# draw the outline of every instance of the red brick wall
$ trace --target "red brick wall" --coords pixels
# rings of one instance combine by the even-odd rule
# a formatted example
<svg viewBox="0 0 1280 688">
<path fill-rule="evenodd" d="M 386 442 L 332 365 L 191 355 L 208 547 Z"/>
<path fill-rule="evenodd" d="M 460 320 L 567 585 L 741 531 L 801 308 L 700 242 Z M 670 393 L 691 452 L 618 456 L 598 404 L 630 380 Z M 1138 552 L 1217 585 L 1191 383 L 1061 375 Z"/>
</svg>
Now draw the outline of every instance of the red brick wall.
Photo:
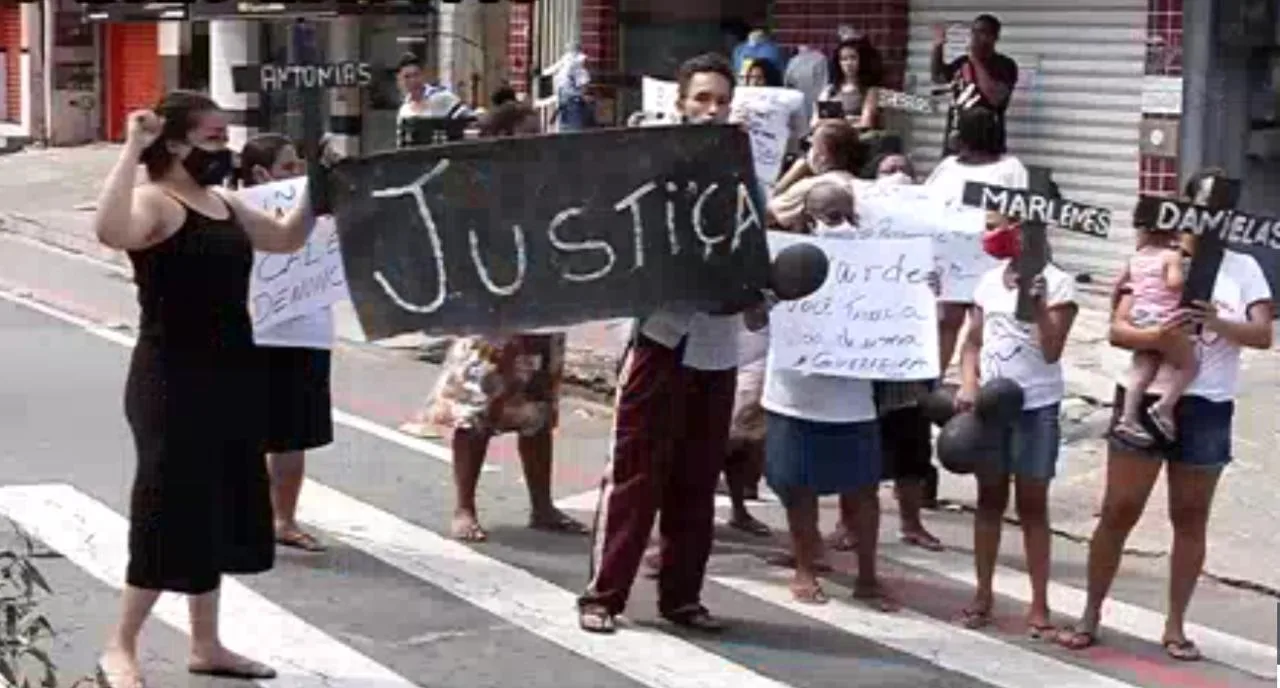
<svg viewBox="0 0 1280 688">
<path fill-rule="evenodd" d="M 1182 0 L 1148 0 L 1146 75 L 1180 76 L 1182 72 Z M 1178 158 L 1142 154 L 1140 162 L 1140 194 L 1176 194 L 1178 189 Z M 1144 115 L 1144 118 L 1179 119 L 1174 115 Z"/>
<path fill-rule="evenodd" d="M 618 23 L 617 10 L 618 0 L 583 0 L 581 27 L 582 50 L 589 58 L 588 68 L 599 72 L 612 72 L 618 68 Z"/>
<path fill-rule="evenodd" d="M 529 67 L 527 63 L 530 49 L 532 18 L 532 4 L 524 4 L 510 3 L 507 32 L 507 69 L 508 79 L 513 89 L 518 93 L 528 93 L 527 71 Z"/>
<path fill-rule="evenodd" d="M 867 35 L 884 56 L 887 72 L 887 85 L 893 88 L 903 88 L 908 38 L 909 0 L 774 0 L 773 24 L 776 37 L 783 44 L 789 47 L 805 44 L 828 52 L 837 44 L 837 30 L 840 25 L 847 24 Z"/>
</svg>

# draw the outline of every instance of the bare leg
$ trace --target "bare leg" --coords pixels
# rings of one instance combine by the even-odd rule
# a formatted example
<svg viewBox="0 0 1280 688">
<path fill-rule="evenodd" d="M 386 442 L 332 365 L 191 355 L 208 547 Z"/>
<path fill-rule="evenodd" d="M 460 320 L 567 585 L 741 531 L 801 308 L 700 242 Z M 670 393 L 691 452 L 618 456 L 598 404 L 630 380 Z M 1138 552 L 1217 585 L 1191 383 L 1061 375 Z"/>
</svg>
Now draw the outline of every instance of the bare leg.
<svg viewBox="0 0 1280 688">
<path fill-rule="evenodd" d="M 1176 432 L 1175 406 L 1199 373 L 1199 366 L 1193 342 L 1190 338 L 1175 338 L 1164 354 L 1164 359 L 1174 370 L 1174 374 L 1166 391 L 1153 406 L 1153 411 L 1158 414 L 1165 424 Z"/>
<path fill-rule="evenodd" d="M 230 651 L 221 644 L 219 633 L 219 606 L 220 590 L 216 589 L 207 593 L 189 596 L 188 601 L 191 631 L 191 648 L 189 668 L 194 673 L 235 674 L 245 678 L 272 678 L 276 674 L 271 669 Z"/>
<path fill-rule="evenodd" d="M 960 332 L 964 325 L 968 308 L 968 304 L 940 303 L 939 329 L 940 363 L 943 378 L 944 377 L 954 355 Z"/>
<path fill-rule="evenodd" d="M 101 670 L 113 688 L 136 688 L 142 685 L 141 669 L 138 663 L 138 636 L 160 594 L 158 590 L 149 590 L 125 585 L 121 600 L 121 615 L 117 624 L 113 627 L 99 662 Z"/>
<path fill-rule="evenodd" d="M 487 452 L 490 436 L 486 433 L 465 429 L 457 429 L 453 434 L 452 442 L 453 468 L 455 487 L 455 510 L 451 527 L 451 532 L 454 538 L 468 542 L 481 542 L 487 539 L 487 535 L 480 525 L 475 501 L 479 478 Z"/>
<path fill-rule="evenodd" d="M 312 551 L 320 551 L 324 549 L 314 537 L 302 530 L 296 520 L 297 506 L 305 476 L 305 453 L 300 451 L 267 455 L 267 461 L 271 482 L 271 496 L 273 508 L 276 538 L 284 544 Z"/>
<path fill-rule="evenodd" d="M 588 530 L 585 525 L 573 519 L 555 507 L 552 497 L 553 455 L 553 434 L 548 429 L 531 436 L 520 436 L 518 440 L 518 451 L 521 459 L 531 507 L 530 526 L 537 529 L 579 534 L 586 534 Z"/>
<path fill-rule="evenodd" d="M 1027 625 L 1033 635 L 1037 636 L 1051 630 L 1047 589 L 1050 573 L 1051 536 L 1047 503 L 1049 488 L 1049 482 L 1018 477 L 1016 481 L 1016 499 L 1015 506 L 1022 528 L 1027 569 L 1031 581 L 1032 595 Z"/>
<path fill-rule="evenodd" d="M 1156 376 L 1162 361 L 1161 354 L 1154 352 L 1136 352 L 1133 357 L 1133 367 L 1125 393 L 1123 411 L 1120 422 L 1130 428 L 1138 428 L 1141 416 L 1141 405 L 1144 394 Z"/>
<path fill-rule="evenodd" d="M 754 466 L 758 453 L 763 453 L 762 443 L 739 440 L 731 440 L 728 455 L 725 462 L 724 476 L 729 490 L 732 508 L 732 512 L 729 525 L 738 530 L 759 536 L 767 536 L 772 532 L 768 526 L 754 517 L 747 508 L 746 503 L 748 488 L 752 486 L 753 479 L 758 480 Z"/>
<path fill-rule="evenodd" d="M 983 476 L 978 479 L 978 501 L 974 524 L 974 547 L 977 584 L 973 601 L 962 612 L 962 623 L 969 628 L 980 628 L 989 624 L 994 600 L 993 585 L 994 571 L 1002 533 L 1003 519 L 1009 500 L 1009 477 L 1006 473 L 993 476 Z"/>
<path fill-rule="evenodd" d="M 880 507 L 878 495 L 878 485 L 874 484 L 851 493 L 849 497 L 856 505 L 855 531 L 857 542 L 856 546 L 858 565 L 858 572 L 853 594 L 856 599 L 863 600 L 883 611 L 890 612 L 899 609 L 900 605 L 896 598 L 886 587 L 878 576 L 876 564 L 880 516 Z"/>
<path fill-rule="evenodd" d="M 1087 601 L 1078 626 L 1059 635 L 1059 643 L 1071 649 L 1081 649 L 1091 646 L 1095 641 L 1101 617 L 1101 609 L 1121 563 L 1123 549 L 1127 538 L 1143 513 L 1162 462 L 1113 448 L 1108 455 L 1106 485 L 1101 516 L 1090 541 L 1088 564 Z"/>
<path fill-rule="evenodd" d="M 830 548 L 836 551 L 853 551 L 857 549 L 858 516 L 859 506 L 856 498 L 850 494 L 841 494 L 839 498 L 839 521 L 836 529 L 830 538 Z"/>
<path fill-rule="evenodd" d="M 821 537 L 818 528 L 818 501 L 816 495 L 811 492 L 797 490 L 791 498 L 787 507 L 787 518 L 792 540 L 792 547 L 795 558 L 795 571 L 791 587 L 792 593 L 798 601 L 819 604 L 826 602 L 826 598 L 821 589 L 818 579 L 817 565 L 822 553 Z"/>
<path fill-rule="evenodd" d="M 897 481 L 895 487 L 900 513 L 900 532 L 904 542 L 932 551 L 941 551 L 943 547 L 940 541 L 925 528 L 921 519 L 924 497 L 924 480 L 905 478 Z"/>
<path fill-rule="evenodd" d="M 1192 660 L 1200 658 L 1199 652 L 1184 634 L 1185 615 L 1205 561 L 1207 523 L 1220 473 L 1188 465 L 1171 463 L 1168 470 L 1169 511 L 1174 534 L 1173 546 L 1170 561 L 1170 580 L 1168 614 L 1162 642 L 1167 652 L 1179 659 Z"/>
</svg>

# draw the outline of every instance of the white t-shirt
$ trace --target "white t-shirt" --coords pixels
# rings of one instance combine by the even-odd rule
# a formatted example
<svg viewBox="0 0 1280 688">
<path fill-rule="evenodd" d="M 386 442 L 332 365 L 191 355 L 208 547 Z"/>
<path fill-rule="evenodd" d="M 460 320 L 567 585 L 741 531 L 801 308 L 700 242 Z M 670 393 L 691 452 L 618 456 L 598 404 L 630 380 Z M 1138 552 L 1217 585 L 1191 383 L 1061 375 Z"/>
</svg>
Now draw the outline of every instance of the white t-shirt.
<svg viewBox="0 0 1280 688">
<path fill-rule="evenodd" d="M 978 182 L 1013 189 L 1028 189 L 1029 182 L 1027 169 L 1020 160 L 1010 155 L 1005 155 L 995 162 L 981 165 L 962 164 L 956 156 L 947 157 L 938 164 L 923 184 L 937 190 L 938 195 L 949 204 L 957 205 L 961 203 L 965 184 L 969 182 Z"/>
<path fill-rule="evenodd" d="M 1015 317 L 1018 289 L 1005 286 L 1004 275 L 1008 262 L 1004 261 L 996 268 L 983 275 L 974 291 L 974 304 L 983 310 L 983 342 L 980 358 L 980 379 L 984 381 L 999 377 L 1008 378 L 1018 383 L 1024 390 L 1024 411 L 1042 408 L 1059 402 L 1064 398 L 1065 384 L 1061 362 L 1051 363 L 1045 361 L 1035 324 L 1021 322 Z M 1071 276 L 1054 265 L 1047 265 L 1043 273 L 1047 288 L 1046 304 L 1052 307 L 1076 302 L 1075 283 Z"/>
<path fill-rule="evenodd" d="M 778 414 L 810 421 L 830 423 L 848 423 L 874 421 L 878 417 L 873 394 L 872 381 L 806 373 L 778 365 L 773 346 L 769 348 L 761 404 L 764 409 Z"/>
<path fill-rule="evenodd" d="M 1223 321 L 1246 322 L 1248 307 L 1259 302 L 1271 300 L 1274 296 L 1263 271 L 1253 256 L 1227 249 L 1224 255 L 1214 287 L 1213 300 Z M 1241 347 L 1234 345 L 1215 333 L 1205 331 L 1196 337 L 1196 352 L 1200 365 L 1199 374 L 1184 394 L 1200 397 L 1212 402 L 1223 402 L 1233 400 L 1236 394 L 1241 360 Z M 1168 388 L 1170 370 L 1166 367 L 1162 369 L 1149 389 L 1149 393 L 1159 393 Z M 1127 374 L 1118 383 L 1125 387 L 1128 378 Z"/>
</svg>

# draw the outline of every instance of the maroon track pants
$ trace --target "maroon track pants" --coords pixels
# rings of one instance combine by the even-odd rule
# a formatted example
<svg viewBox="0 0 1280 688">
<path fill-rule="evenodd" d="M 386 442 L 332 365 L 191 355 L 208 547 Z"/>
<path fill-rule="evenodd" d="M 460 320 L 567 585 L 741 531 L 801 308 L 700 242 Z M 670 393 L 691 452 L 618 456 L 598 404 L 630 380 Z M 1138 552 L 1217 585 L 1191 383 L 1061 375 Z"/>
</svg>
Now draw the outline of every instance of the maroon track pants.
<svg viewBox="0 0 1280 688">
<path fill-rule="evenodd" d="M 723 464 L 734 400 L 736 370 L 702 371 L 682 366 L 683 345 L 672 350 L 639 335 L 624 364 L 615 411 L 612 456 L 601 483 L 601 492 L 594 525 L 590 578 L 586 591 L 579 597 L 579 607 L 599 605 L 616 615 L 624 610 L 656 517 L 660 511 L 660 552 L 662 564 L 658 580 L 660 612 L 674 612 L 700 603 L 700 594 L 713 539 L 716 489 Z"/>
</svg>

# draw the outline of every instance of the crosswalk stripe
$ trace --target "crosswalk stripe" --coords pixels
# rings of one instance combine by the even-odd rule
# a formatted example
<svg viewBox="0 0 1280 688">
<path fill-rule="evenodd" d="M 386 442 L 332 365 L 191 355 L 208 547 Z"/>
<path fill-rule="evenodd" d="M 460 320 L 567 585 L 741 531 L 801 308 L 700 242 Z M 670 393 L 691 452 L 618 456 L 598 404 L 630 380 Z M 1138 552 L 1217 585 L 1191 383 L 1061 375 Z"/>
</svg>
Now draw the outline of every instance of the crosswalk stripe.
<svg viewBox="0 0 1280 688">
<path fill-rule="evenodd" d="M 446 464 L 452 464 L 452 452 L 443 445 L 419 438 L 409 436 L 365 418 L 346 412 L 334 407 L 332 411 L 335 423 L 398 445 Z M 87 319 L 45 304 L 17 293 L 0 292 L 0 298 L 7 301 L 38 312 L 79 328 L 92 335 L 128 348 L 136 346 L 136 337 L 103 327 Z M 487 473 L 500 472 L 502 468 L 485 464 L 480 470 Z"/>
<path fill-rule="evenodd" d="M 416 688 L 415 684 L 352 649 L 236 581 L 224 577 L 220 601 L 222 640 L 228 649 L 275 667 L 280 677 L 262 684 L 277 688 Z M 0 510 L 31 535 L 97 579 L 117 590 L 122 588 L 127 560 L 127 520 L 104 504 L 70 486 L 61 484 L 0 487 Z M 162 595 L 155 608 L 155 616 L 179 631 L 190 634 L 186 601 L 178 595 Z"/>
<path fill-rule="evenodd" d="M 828 581 L 822 584 L 831 595 L 830 602 L 821 606 L 794 601 L 787 585 L 788 573 L 756 569 L 748 575 L 717 575 L 710 577 L 714 582 L 757 599 L 818 621 L 853 635 L 919 658 L 945 669 L 972 677 L 984 683 L 1001 688 L 1024 688 L 1037 685 L 1052 686 L 1056 688 L 1133 688 L 1130 684 L 1030 651 L 977 632 L 941 622 L 906 609 L 893 613 L 884 613 L 838 599 L 850 591 Z"/>
<path fill-rule="evenodd" d="M 625 627 L 613 636 L 593 635 L 578 628 L 574 594 L 522 570 L 485 555 L 309 479 L 303 489 L 299 509 L 300 519 L 344 543 L 532 633 L 651 688 L 782 688 L 786 686 L 693 644 L 655 630 Z"/>
<path fill-rule="evenodd" d="M 1276 678 L 1276 648 L 1228 634 L 1199 624 L 1187 623 L 1186 630 L 1206 657 L 1265 679 Z M 916 549 L 881 548 L 881 557 L 944 577 L 968 586 L 976 586 L 971 557 L 953 552 L 934 553 Z M 1111 598 L 1104 605 L 1103 630 L 1112 629 L 1137 637 L 1158 640 L 1163 634 L 1164 616 L 1144 608 Z M 1027 604 L 1031 601 L 1030 581 L 1025 573 L 997 564 L 993 584 L 995 594 Z M 1077 615 L 1084 607 L 1086 600 L 1085 592 L 1061 583 L 1049 581 L 1050 608 Z"/>
</svg>

